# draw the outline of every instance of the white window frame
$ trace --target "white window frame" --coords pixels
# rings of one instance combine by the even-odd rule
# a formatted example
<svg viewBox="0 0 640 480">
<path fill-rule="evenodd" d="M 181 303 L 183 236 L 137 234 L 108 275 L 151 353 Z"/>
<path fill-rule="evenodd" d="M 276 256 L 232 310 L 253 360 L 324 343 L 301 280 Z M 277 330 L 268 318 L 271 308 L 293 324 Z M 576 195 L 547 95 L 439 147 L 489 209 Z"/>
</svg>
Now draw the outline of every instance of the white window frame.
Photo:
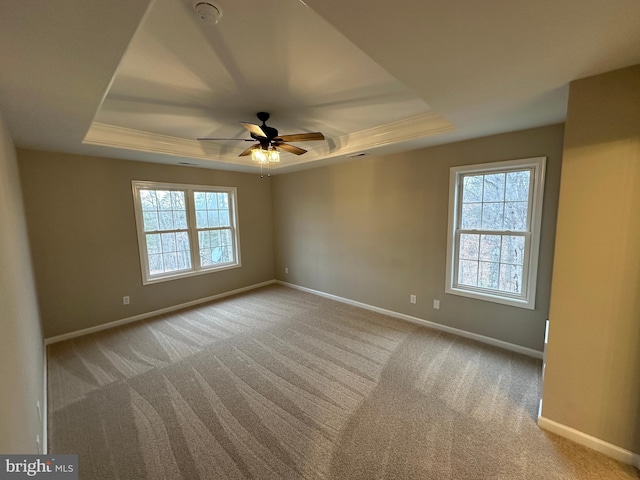
<svg viewBox="0 0 640 480">
<path fill-rule="evenodd" d="M 445 293 L 451 294 L 528 309 L 535 310 L 535 303 L 542 214 L 546 156 L 454 167 L 450 169 L 449 203 L 448 222 L 447 256 Z M 461 216 L 462 180 L 465 175 L 474 174 L 486 174 L 507 172 L 525 168 L 532 169 L 532 178 L 528 206 L 529 210 L 527 231 L 513 232 L 525 236 L 525 250 L 522 280 L 522 294 L 513 294 L 493 289 L 457 284 L 460 233 L 497 233 L 492 231 L 478 230 L 462 230 L 459 226 Z"/>
<path fill-rule="evenodd" d="M 182 278 L 206 274 L 241 267 L 239 230 L 238 225 L 237 192 L 236 187 L 226 187 L 205 185 L 181 184 L 133 180 L 132 186 L 135 216 L 143 285 L 152 284 Z M 150 273 L 146 236 L 149 231 L 145 233 L 140 195 L 140 190 L 164 190 L 181 191 L 185 193 L 185 206 L 187 217 L 187 230 L 189 237 L 191 260 L 191 268 L 188 269 L 157 274 Z M 227 193 L 229 197 L 229 211 L 232 243 L 233 261 L 222 264 L 205 266 L 200 263 L 198 231 L 196 220 L 194 192 L 214 192 Z"/>
</svg>

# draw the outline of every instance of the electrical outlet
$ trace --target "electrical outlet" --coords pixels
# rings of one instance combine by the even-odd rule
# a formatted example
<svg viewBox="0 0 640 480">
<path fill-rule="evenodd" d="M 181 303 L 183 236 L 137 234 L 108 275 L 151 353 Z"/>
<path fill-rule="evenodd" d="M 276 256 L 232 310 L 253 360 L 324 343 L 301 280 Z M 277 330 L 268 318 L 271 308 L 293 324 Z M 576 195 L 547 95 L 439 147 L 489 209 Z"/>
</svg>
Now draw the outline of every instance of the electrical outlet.
<svg viewBox="0 0 640 480">
<path fill-rule="evenodd" d="M 123 296 L 122 300 L 124 305 L 129 305 L 130 303 L 130 297 L 128 296 Z"/>
<path fill-rule="evenodd" d="M 433 308 L 437 310 L 440 309 L 440 301 L 436 299 L 433 302 Z"/>
<path fill-rule="evenodd" d="M 287 268 L 286 266 L 284 270 L 285 274 L 288 274 L 289 272 L 288 266 Z"/>
<path fill-rule="evenodd" d="M 410 295 L 410 303 L 412 304 L 416 304 L 417 300 L 416 295 L 412 295 L 414 294 Z"/>
</svg>

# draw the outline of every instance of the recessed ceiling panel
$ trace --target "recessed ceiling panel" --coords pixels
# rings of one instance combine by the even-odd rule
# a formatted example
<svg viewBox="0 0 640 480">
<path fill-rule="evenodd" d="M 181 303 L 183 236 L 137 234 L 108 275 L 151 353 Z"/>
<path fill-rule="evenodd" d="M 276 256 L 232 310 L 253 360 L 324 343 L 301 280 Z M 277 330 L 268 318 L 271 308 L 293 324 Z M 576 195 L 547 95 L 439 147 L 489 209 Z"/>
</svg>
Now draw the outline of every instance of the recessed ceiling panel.
<svg viewBox="0 0 640 480">
<path fill-rule="evenodd" d="M 223 13 L 216 26 L 199 19 L 189 1 L 155 0 L 132 40 L 114 76 L 85 141 L 89 143 L 234 163 L 251 163 L 250 157 L 237 157 L 248 145 L 240 141 L 197 141 L 196 137 L 249 138 L 239 121 L 259 123 L 256 112 L 265 110 L 272 115 L 267 125 L 278 128 L 280 135 L 322 131 L 327 141 L 303 143 L 307 153 L 300 157 L 286 153 L 282 155 L 281 166 L 350 153 L 353 148 L 364 149 L 379 145 L 381 135 L 388 144 L 452 128 L 450 124 L 433 112 L 427 104 L 373 61 L 299 0 L 267 0 L 259 2 L 216 0 L 215 4 Z"/>
</svg>

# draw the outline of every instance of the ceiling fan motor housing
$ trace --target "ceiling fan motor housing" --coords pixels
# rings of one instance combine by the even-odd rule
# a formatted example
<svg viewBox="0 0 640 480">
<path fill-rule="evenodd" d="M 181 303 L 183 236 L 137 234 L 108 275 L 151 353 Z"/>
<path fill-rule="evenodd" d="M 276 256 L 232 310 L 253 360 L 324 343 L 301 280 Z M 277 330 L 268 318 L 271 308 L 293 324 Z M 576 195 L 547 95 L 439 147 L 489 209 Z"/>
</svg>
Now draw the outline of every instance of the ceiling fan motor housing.
<svg viewBox="0 0 640 480">
<path fill-rule="evenodd" d="M 270 118 L 270 114 L 267 112 L 258 112 L 257 115 L 258 119 L 262 122 L 261 129 L 266 135 L 266 142 L 264 141 L 264 137 L 260 137 L 255 135 L 251 132 L 251 136 L 255 139 L 259 141 L 263 149 L 267 149 L 269 145 L 278 135 L 278 130 L 272 127 L 266 126 L 266 121 Z"/>
</svg>

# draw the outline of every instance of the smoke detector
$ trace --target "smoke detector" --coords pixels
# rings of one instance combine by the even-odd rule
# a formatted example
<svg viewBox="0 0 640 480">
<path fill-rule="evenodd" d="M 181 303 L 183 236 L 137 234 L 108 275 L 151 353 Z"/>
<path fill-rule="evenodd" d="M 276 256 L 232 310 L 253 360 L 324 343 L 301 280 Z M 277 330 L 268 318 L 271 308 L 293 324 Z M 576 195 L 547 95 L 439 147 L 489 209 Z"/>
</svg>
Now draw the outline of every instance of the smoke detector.
<svg viewBox="0 0 640 480">
<path fill-rule="evenodd" d="M 203 21 L 209 24 L 213 25 L 217 24 L 222 15 L 220 8 L 211 3 L 207 2 L 196 2 L 194 5 L 194 9 L 198 17 Z"/>
</svg>

